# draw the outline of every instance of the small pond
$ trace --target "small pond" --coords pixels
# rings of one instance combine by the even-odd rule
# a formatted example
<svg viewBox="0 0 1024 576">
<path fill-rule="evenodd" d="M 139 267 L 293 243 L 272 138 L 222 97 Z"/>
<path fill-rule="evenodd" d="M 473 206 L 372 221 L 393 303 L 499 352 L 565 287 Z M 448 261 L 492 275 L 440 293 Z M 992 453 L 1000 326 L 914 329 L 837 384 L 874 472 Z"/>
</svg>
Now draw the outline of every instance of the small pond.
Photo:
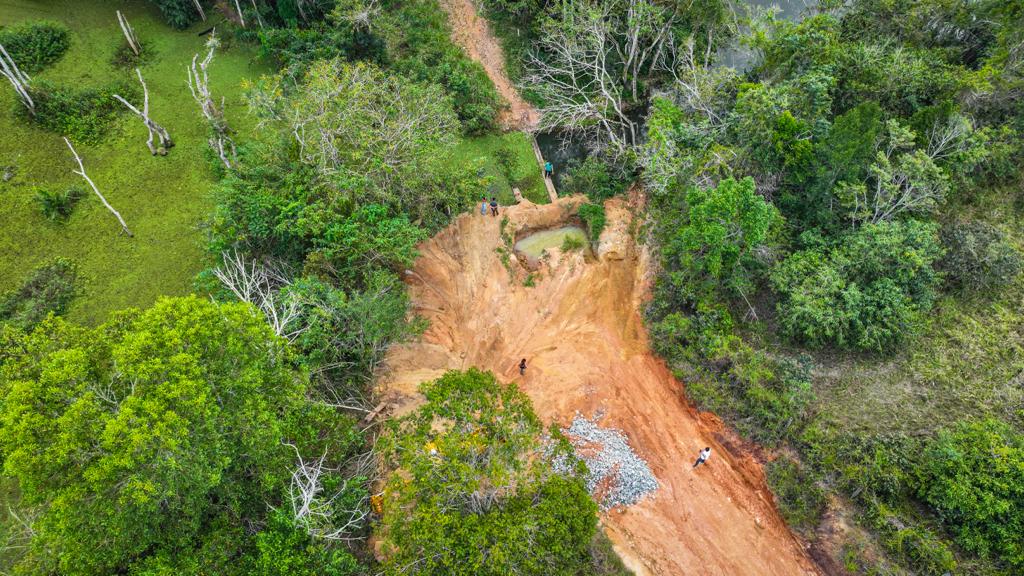
<svg viewBox="0 0 1024 576">
<path fill-rule="evenodd" d="M 521 239 L 515 245 L 515 250 L 524 254 L 533 259 L 539 259 L 545 250 L 553 248 L 561 248 L 566 238 L 572 238 L 585 247 L 589 243 L 584 229 L 574 226 L 566 226 L 560 228 L 536 232 Z"/>
</svg>

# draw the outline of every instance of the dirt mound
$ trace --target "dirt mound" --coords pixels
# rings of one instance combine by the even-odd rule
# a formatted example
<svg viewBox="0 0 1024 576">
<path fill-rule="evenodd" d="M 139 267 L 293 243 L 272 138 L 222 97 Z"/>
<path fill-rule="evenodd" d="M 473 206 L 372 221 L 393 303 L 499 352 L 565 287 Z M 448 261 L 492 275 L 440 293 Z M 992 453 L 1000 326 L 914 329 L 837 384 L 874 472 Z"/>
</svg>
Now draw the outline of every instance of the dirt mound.
<svg viewBox="0 0 1024 576">
<path fill-rule="evenodd" d="M 498 122 L 504 129 L 531 131 L 535 129 L 539 123 L 540 115 L 530 104 L 523 100 L 507 75 L 503 53 L 498 42 L 490 31 L 487 21 L 478 15 L 472 0 L 441 0 L 440 4 L 447 13 L 452 30 L 452 38 L 455 43 L 463 47 L 469 57 L 482 65 L 508 107 L 499 113 Z"/>
<path fill-rule="evenodd" d="M 556 248 L 542 264 L 533 287 L 524 286 L 525 273 L 513 257 L 506 268 L 497 250 L 505 247 L 500 218 L 467 213 L 420 248 L 421 256 L 406 275 L 416 312 L 431 321 L 422 341 L 393 348 L 380 383 L 389 397 L 398 399 L 398 414 L 412 409 L 418 401 L 415 386 L 452 368 L 480 367 L 521 385 L 544 420 L 568 427 L 577 411 L 587 417 L 603 412 L 602 425 L 622 431 L 656 476 L 660 488 L 634 506 L 602 512 L 602 523 L 625 561 L 637 574 L 796 575 L 817 573 L 803 548 L 778 515 L 759 464 L 732 441 L 714 416 L 695 412 L 685 400 L 683 388 L 650 352 L 638 309 L 648 289 L 646 256 L 629 237 L 631 213 L 626 203 L 618 199 L 606 203 L 609 225 L 602 237 L 597 260 L 581 251 L 562 254 Z M 523 233 L 564 224 L 580 199 L 565 198 L 544 207 L 525 202 L 504 211 L 506 238 L 518 239 Z M 693 471 L 692 462 L 702 447 L 711 446 L 714 453 L 707 464 Z M 525 377 L 519 377 L 517 363 L 523 356 L 530 362 Z"/>
</svg>

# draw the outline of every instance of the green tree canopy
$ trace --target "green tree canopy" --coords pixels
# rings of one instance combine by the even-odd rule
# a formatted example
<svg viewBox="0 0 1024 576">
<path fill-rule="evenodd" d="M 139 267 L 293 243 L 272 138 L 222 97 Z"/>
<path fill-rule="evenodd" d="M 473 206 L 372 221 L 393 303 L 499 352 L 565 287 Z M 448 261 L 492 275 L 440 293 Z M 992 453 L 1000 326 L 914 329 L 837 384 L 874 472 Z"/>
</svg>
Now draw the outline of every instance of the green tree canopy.
<svg viewBox="0 0 1024 576">
<path fill-rule="evenodd" d="M 108 574 L 176 565 L 175 573 L 244 573 L 253 543 L 246 531 L 261 524 L 270 504 L 280 504 L 296 452 L 345 454 L 360 442 L 352 422 L 306 400 L 304 379 L 294 369 L 285 345 L 249 305 L 220 305 L 195 297 L 161 300 L 148 311 L 120 313 L 105 325 L 89 330 L 53 317 L 7 346 L 0 374 L 0 453 L 4 472 L 17 480 L 24 506 L 38 510 L 30 547 L 18 568 L 23 573 Z"/>
<path fill-rule="evenodd" d="M 753 258 L 752 251 L 767 242 L 771 229 L 781 224 L 781 217 L 776 209 L 756 193 L 753 179 L 749 177 L 739 181 L 728 177 L 712 189 L 691 188 L 686 196 L 688 207 L 687 222 L 679 228 L 666 250 L 666 257 L 677 259 L 682 268 L 697 278 L 701 278 L 733 288 L 742 288 L 749 283 L 749 274 Z"/>
<path fill-rule="evenodd" d="M 395 471 L 386 487 L 382 533 L 385 538 L 385 574 L 505 575 L 579 575 L 590 562 L 588 549 L 596 528 L 596 509 L 581 480 L 569 471 L 555 472 L 554 461 L 570 461 L 565 442 L 545 441 L 543 426 L 533 411 L 528 398 L 513 386 L 501 386 L 491 374 L 472 369 L 466 372 L 451 372 L 420 387 L 427 402 L 413 414 L 394 422 L 385 440 L 384 454 Z"/>
<path fill-rule="evenodd" d="M 962 423 L 951 430 L 941 433 L 927 448 L 919 468 L 919 496 L 934 508 L 956 536 L 957 542 L 966 549 L 983 557 L 995 557 L 1017 570 L 1024 568 L 1024 437 L 1006 424 L 996 420 Z"/>
</svg>

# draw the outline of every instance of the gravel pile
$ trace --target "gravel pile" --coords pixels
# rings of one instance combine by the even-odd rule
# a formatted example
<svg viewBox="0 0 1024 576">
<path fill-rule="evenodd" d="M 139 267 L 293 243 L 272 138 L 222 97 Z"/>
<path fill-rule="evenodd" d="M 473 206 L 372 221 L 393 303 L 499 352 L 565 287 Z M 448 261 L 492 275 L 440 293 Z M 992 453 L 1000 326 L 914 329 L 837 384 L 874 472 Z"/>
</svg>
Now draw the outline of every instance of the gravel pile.
<svg viewBox="0 0 1024 576">
<path fill-rule="evenodd" d="M 660 486 L 646 462 L 636 454 L 630 446 L 627 438 L 619 431 L 600 427 L 597 423 L 599 416 L 590 421 L 578 413 L 569 428 L 565 430 L 576 450 L 577 455 L 586 463 L 588 470 L 586 481 L 587 489 L 600 503 L 602 509 L 607 510 L 614 507 L 632 505 Z"/>
</svg>

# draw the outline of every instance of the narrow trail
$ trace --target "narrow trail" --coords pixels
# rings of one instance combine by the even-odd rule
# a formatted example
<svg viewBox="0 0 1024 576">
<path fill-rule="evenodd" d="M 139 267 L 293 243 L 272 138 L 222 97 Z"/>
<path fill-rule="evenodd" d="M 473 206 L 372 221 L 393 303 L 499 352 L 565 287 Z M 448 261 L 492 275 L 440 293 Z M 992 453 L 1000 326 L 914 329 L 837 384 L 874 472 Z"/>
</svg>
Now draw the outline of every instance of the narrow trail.
<svg viewBox="0 0 1024 576">
<path fill-rule="evenodd" d="M 602 235 L 597 258 L 555 250 L 537 272 L 536 287 L 523 287 L 524 270 L 513 257 L 511 275 L 494 251 L 503 245 L 498 218 L 467 213 L 420 247 L 420 256 L 406 276 L 415 311 L 431 322 L 421 341 L 391 349 L 379 390 L 399 415 L 412 409 L 421 401 L 415 387 L 449 369 L 476 367 L 493 371 L 501 380 L 517 383 L 530 397 L 543 421 L 567 426 L 577 412 L 589 417 L 603 412 L 602 426 L 623 430 L 635 451 L 648 462 L 661 487 L 636 505 L 601 513 L 602 524 L 629 567 L 638 575 L 796 576 L 818 574 L 801 543 L 793 536 L 777 512 L 759 464 L 730 435 L 711 414 L 697 412 L 687 403 L 683 387 L 660 360 L 651 354 L 639 310 L 649 291 L 648 255 L 633 242 L 629 230 L 632 213 L 622 198 L 607 202 L 608 227 Z M 563 198 L 550 205 L 521 204 L 504 210 L 512 236 L 563 224 L 581 198 Z M 705 466 L 692 471 L 692 461 L 703 446 L 712 446 L 713 456 Z M 524 356 L 530 363 L 525 377 L 520 377 L 515 364 Z"/>
<path fill-rule="evenodd" d="M 500 112 L 498 120 L 500 125 L 507 130 L 519 130 L 531 132 L 538 126 L 540 118 L 538 111 L 521 97 L 506 73 L 504 57 L 500 44 L 491 32 L 487 21 L 478 14 L 472 0 L 440 0 L 441 7 L 447 12 L 452 31 L 452 38 L 455 43 L 463 47 L 469 57 L 482 65 L 501 96 L 508 104 L 508 108 Z"/>
</svg>

